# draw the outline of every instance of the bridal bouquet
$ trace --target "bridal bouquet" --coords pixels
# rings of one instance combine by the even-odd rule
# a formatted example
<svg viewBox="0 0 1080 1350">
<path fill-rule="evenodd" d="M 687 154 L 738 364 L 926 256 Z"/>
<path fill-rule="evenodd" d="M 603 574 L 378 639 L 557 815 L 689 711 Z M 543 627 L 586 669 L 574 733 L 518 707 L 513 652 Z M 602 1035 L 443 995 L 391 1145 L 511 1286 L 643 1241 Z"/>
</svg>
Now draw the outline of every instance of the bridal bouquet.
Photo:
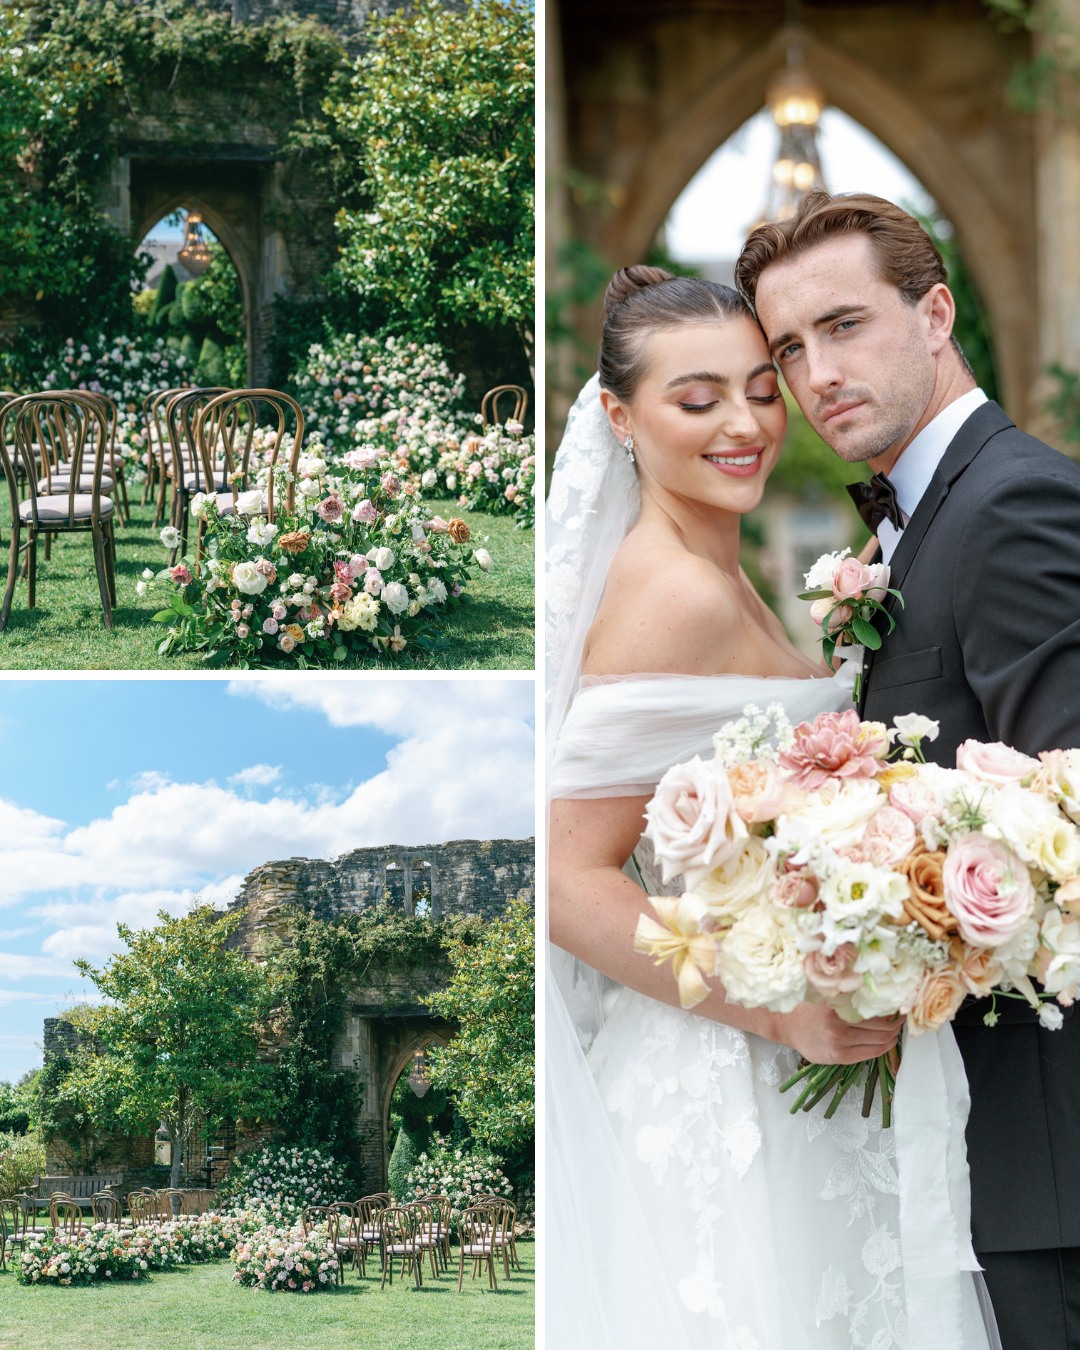
<svg viewBox="0 0 1080 1350">
<path fill-rule="evenodd" d="M 896 719 L 893 729 L 859 719 L 855 710 L 823 714 L 792 729 L 779 705 L 763 711 L 753 706 L 714 737 L 714 758 L 676 765 L 664 776 L 648 806 L 646 830 L 667 881 L 682 877 L 682 894 L 650 898 L 660 921 L 640 916 L 635 950 L 673 963 L 683 1007 L 691 1008 L 709 993 L 708 978 L 718 975 L 729 998 L 746 1006 L 788 1012 L 804 1001 L 827 1001 L 846 1021 L 901 1015 L 914 1036 L 952 1020 L 966 996 L 992 997 L 986 1023 L 994 1025 L 999 995 L 1026 999 L 1044 1027 L 1058 1028 L 1080 985 L 1080 750 L 1054 750 L 1032 759 L 1003 745 L 968 741 L 958 748 L 956 769 L 923 762 L 921 745 L 937 736 L 937 724 L 914 713 Z M 898 1061 L 896 1053 L 856 1066 L 805 1065 L 781 1090 L 803 1084 L 792 1111 L 813 1107 L 831 1091 L 830 1115 L 853 1084 L 865 1082 L 864 1115 L 881 1081 L 885 1125 Z"/>
</svg>

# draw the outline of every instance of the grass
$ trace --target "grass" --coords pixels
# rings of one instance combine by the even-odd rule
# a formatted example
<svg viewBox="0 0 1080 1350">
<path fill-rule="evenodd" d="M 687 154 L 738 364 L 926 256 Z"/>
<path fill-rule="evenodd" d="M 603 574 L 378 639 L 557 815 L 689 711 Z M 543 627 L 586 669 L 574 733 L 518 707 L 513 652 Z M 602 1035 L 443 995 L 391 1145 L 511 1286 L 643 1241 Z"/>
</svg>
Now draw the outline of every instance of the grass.
<svg viewBox="0 0 1080 1350">
<path fill-rule="evenodd" d="M 117 530 L 117 600 L 113 633 L 105 631 L 88 535 L 61 536 L 46 563 L 42 543 L 38 549 L 38 580 L 35 610 L 28 610 L 26 581 L 17 584 L 8 627 L 0 636 L 0 670 L 180 670 L 205 668 L 196 652 L 166 657 L 156 651 L 165 630 L 150 619 L 161 606 L 161 594 L 138 597 L 134 589 L 144 567 L 162 568 L 168 557 L 152 524 L 152 508 L 133 504 L 132 523 Z M 493 573 L 476 573 L 467 590 L 473 601 L 450 615 L 444 631 L 450 645 L 433 655 L 410 649 L 396 659 L 382 654 L 335 665 L 334 669 L 424 670 L 443 669 L 533 669 L 535 662 L 534 621 L 534 532 L 515 529 L 511 518 L 464 512 L 453 503 L 432 501 L 432 510 L 461 515 L 471 527 L 475 546 L 488 548 L 495 562 Z M 10 541 L 6 492 L 0 492 L 0 519 L 3 523 L 3 543 L 0 547 L 0 601 L 6 584 Z"/>
<path fill-rule="evenodd" d="M 370 1260 L 366 1281 L 347 1269 L 342 1289 L 311 1296 L 266 1293 L 234 1284 L 231 1261 L 155 1273 L 147 1283 L 63 1288 L 18 1285 L 11 1269 L 0 1275 L 0 1350 L 36 1344 L 51 1350 L 86 1350 L 86 1346 L 122 1350 L 210 1350 L 325 1350 L 329 1347 L 383 1346 L 404 1350 L 530 1350 L 534 1342 L 534 1244 L 518 1242 L 522 1268 L 508 1282 L 497 1268 L 498 1292 L 487 1291 L 485 1276 L 472 1280 L 467 1266 L 461 1295 L 457 1293 L 456 1247 L 449 1272 L 432 1281 L 428 1270 L 421 1291 L 407 1279 L 381 1289 Z"/>
</svg>

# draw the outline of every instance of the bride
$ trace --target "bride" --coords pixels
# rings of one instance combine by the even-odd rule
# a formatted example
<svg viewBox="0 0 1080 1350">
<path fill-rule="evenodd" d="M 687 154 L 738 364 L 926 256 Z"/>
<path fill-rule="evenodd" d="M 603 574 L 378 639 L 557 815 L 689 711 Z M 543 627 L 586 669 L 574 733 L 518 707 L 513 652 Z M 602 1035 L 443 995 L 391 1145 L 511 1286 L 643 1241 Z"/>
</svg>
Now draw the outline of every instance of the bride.
<svg viewBox="0 0 1080 1350">
<path fill-rule="evenodd" d="M 644 805 L 669 765 L 710 750 L 712 732 L 750 703 L 782 705 L 793 724 L 850 704 L 850 690 L 796 651 L 739 566 L 740 519 L 757 505 L 782 445 L 787 415 L 764 337 L 739 295 L 724 286 L 635 266 L 617 273 L 608 290 L 598 372 L 572 410 L 548 495 L 549 827 L 549 972 L 546 1007 L 546 1337 L 551 1350 L 698 1350 L 983 1350 L 997 1341 L 984 1328 L 968 1232 L 967 1172 L 962 1143 L 968 1092 L 950 1030 L 913 1041 L 902 1066 L 890 1130 L 862 1117 L 853 1093 L 829 1122 L 818 1111 L 793 1117 L 778 1090 L 800 1059 L 850 1064 L 882 1053 L 897 1042 L 899 1023 L 880 1018 L 849 1026 L 821 1003 L 781 1015 L 727 1003 L 720 987 L 691 1013 L 680 1010 L 674 976 L 633 951 L 635 922 L 661 884 L 641 835 Z"/>
</svg>

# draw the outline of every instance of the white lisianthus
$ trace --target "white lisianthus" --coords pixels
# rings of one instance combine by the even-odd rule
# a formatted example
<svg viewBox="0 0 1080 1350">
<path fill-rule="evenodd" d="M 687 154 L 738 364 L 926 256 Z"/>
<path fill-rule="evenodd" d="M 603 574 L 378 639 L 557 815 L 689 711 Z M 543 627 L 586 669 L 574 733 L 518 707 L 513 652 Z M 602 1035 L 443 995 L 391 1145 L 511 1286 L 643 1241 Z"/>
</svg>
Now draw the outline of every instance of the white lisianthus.
<svg viewBox="0 0 1080 1350">
<path fill-rule="evenodd" d="M 890 935 L 882 925 L 861 947 L 853 967 L 855 971 L 869 976 L 851 996 L 851 1006 L 862 1019 L 893 1014 L 897 1009 L 911 1007 L 924 972 L 923 963 L 896 941 L 896 929 Z"/>
<path fill-rule="evenodd" d="M 915 713 L 894 717 L 893 729 L 888 732 L 891 741 L 896 741 L 905 746 L 917 746 L 923 740 L 932 741 L 937 739 L 941 725 L 937 721 Z"/>
<path fill-rule="evenodd" d="M 337 625 L 342 631 L 352 631 L 358 628 L 369 632 L 375 629 L 380 608 L 380 602 L 366 592 L 361 592 L 348 601 L 338 618 Z"/>
<path fill-rule="evenodd" d="M 823 879 L 819 896 L 829 916 L 839 925 L 872 919 L 875 924 L 882 915 L 897 918 L 903 913 L 903 903 L 908 893 L 908 883 L 902 875 L 882 868 L 872 863 L 857 863 L 838 858 L 838 866 Z"/>
<path fill-rule="evenodd" d="M 1004 840 L 1022 860 L 1043 870 L 1055 881 L 1061 882 L 1080 871 L 1080 834 L 1072 823 L 1064 818 L 1054 803 L 1013 783 L 999 788 L 987 804 L 987 823 L 982 830 L 986 835 Z"/>
<path fill-rule="evenodd" d="M 825 554 L 818 558 L 806 574 L 804 579 L 806 590 L 812 590 L 831 589 L 834 576 L 845 558 L 850 555 L 850 548 L 845 548 L 839 552 Z"/>
<path fill-rule="evenodd" d="M 379 547 L 370 551 L 368 555 L 369 559 L 379 571 L 384 573 L 390 569 L 396 560 L 395 551 L 387 547 Z"/>
<path fill-rule="evenodd" d="M 261 594 L 267 585 L 267 577 L 258 571 L 254 562 L 246 561 L 234 565 L 232 576 L 233 583 L 243 594 L 256 595 Z"/>
<path fill-rule="evenodd" d="M 1074 998 L 1080 982 L 1080 924 L 1064 915 L 1055 907 L 1051 906 L 1044 917 L 1040 932 L 1041 943 L 1047 954 L 1039 953 L 1039 977 L 1047 993 L 1056 996 L 1064 991 Z"/>
<path fill-rule="evenodd" d="M 1041 766 L 1035 776 L 1032 786 L 1052 797 L 1075 823 L 1080 824 L 1080 749 L 1067 749 L 1040 753 Z"/>
<path fill-rule="evenodd" d="M 693 893 L 703 901 L 710 915 L 720 924 L 729 924 L 739 918 L 747 909 L 757 905 L 770 888 L 775 878 L 775 863 L 763 840 L 756 836 L 750 836 L 743 841 L 742 849 L 695 883 Z"/>
<path fill-rule="evenodd" d="M 160 532 L 159 538 L 161 542 L 167 549 L 171 550 L 177 548 L 180 542 L 180 531 L 175 527 L 170 525 L 163 528 Z"/>
<path fill-rule="evenodd" d="M 247 534 L 248 541 L 262 548 L 268 547 L 279 532 L 279 527 L 275 524 L 266 522 L 261 519 L 256 519 L 249 527 Z"/>
<path fill-rule="evenodd" d="M 410 598 L 406 587 L 402 583 L 394 582 L 384 586 L 381 592 L 381 598 L 391 612 L 395 614 L 399 614 L 407 610 L 410 602 Z"/>
<path fill-rule="evenodd" d="M 781 911 L 781 921 L 777 922 L 776 911 L 756 906 L 736 921 L 725 937 L 720 949 L 719 971 L 725 990 L 731 998 L 749 1007 L 766 1006 L 777 1012 L 789 1012 L 806 998 L 806 981 L 802 954 L 795 929 L 788 921 L 788 911 Z"/>
</svg>

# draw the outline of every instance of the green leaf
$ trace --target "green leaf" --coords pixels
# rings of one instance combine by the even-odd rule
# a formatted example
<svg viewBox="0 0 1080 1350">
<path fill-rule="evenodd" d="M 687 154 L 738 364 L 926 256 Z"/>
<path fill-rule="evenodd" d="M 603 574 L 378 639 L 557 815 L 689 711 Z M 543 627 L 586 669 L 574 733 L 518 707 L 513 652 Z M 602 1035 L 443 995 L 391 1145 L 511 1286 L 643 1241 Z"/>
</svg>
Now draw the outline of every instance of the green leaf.
<svg viewBox="0 0 1080 1350">
<path fill-rule="evenodd" d="M 882 641 L 881 633 L 867 620 L 856 616 L 851 623 L 852 631 L 859 642 L 870 650 L 876 651 L 881 647 Z"/>
</svg>

